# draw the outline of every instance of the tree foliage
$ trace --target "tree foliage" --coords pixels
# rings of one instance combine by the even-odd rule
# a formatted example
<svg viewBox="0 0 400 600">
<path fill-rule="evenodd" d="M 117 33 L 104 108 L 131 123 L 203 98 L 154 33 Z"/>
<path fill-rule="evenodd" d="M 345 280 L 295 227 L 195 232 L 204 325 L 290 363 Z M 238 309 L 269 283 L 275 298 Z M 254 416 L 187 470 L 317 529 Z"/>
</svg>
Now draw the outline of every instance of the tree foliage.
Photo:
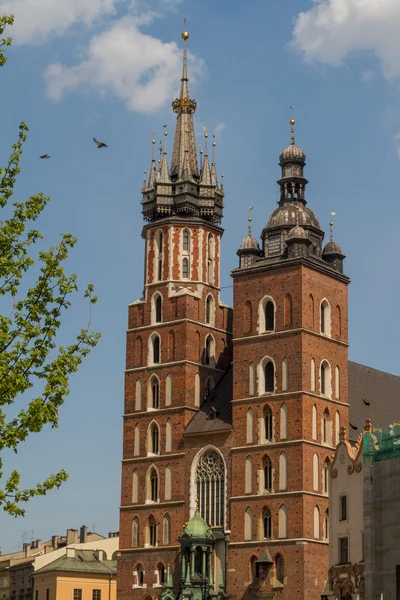
<svg viewBox="0 0 400 600">
<path fill-rule="evenodd" d="M 63 315 L 70 306 L 72 295 L 78 291 L 77 275 L 65 273 L 64 264 L 77 240 L 70 234 L 62 234 L 57 246 L 35 252 L 35 244 L 43 245 L 41 232 L 33 226 L 51 199 L 39 193 L 22 202 L 12 201 L 17 178 L 20 172 L 20 162 L 28 130 L 26 123 L 21 123 L 17 140 L 5 166 L 0 168 L 0 210 L 5 218 L 0 219 L 0 306 L 7 315 L 0 314 L 0 507 L 13 516 L 24 515 L 24 505 L 30 498 L 46 494 L 49 490 L 59 487 L 68 477 L 64 469 L 29 489 L 22 488 L 20 474 L 15 470 L 4 476 L 4 454 L 11 450 L 16 453 L 20 444 L 31 434 L 41 432 L 46 425 L 58 427 L 59 409 L 69 392 L 69 377 L 78 370 L 83 359 L 98 342 L 99 334 L 90 331 L 92 305 L 96 302 L 92 285 L 87 286 L 84 295 L 89 305 L 89 321 L 87 327 L 82 329 L 70 346 L 59 345 L 57 339 Z M 0 17 L 0 67 L 6 63 L 5 48 L 11 44 L 11 39 L 3 37 L 6 26 L 13 24 L 13 16 Z"/>
</svg>

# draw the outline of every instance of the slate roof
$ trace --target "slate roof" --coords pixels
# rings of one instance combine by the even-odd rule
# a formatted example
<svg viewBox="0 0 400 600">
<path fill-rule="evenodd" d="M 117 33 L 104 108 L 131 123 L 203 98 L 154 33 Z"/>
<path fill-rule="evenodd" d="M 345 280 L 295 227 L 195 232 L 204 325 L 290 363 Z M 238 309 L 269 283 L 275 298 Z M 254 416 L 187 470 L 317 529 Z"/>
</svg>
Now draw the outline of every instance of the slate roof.
<svg viewBox="0 0 400 600">
<path fill-rule="evenodd" d="M 349 423 L 349 440 L 356 440 L 357 436 L 363 432 L 363 427 L 367 418 L 371 418 L 373 426 L 377 428 L 386 427 L 393 422 L 400 422 L 400 376 L 394 375 L 349 361 L 349 400 L 350 408 Z M 194 416 L 185 429 L 185 434 L 210 433 L 224 431 L 229 431 L 232 427 L 232 410 L 231 406 L 232 392 L 232 366 L 213 389 L 202 404 L 199 412 Z"/>
<path fill-rule="evenodd" d="M 116 574 L 117 566 L 117 560 L 103 560 L 101 561 L 96 558 L 94 551 L 84 550 L 76 550 L 75 557 L 68 557 L 65 555 L 59 558 L 37 571 L 37 573 L 42 573 L 52 571 L 60 571 L 107 574 Z"/>
</svg>

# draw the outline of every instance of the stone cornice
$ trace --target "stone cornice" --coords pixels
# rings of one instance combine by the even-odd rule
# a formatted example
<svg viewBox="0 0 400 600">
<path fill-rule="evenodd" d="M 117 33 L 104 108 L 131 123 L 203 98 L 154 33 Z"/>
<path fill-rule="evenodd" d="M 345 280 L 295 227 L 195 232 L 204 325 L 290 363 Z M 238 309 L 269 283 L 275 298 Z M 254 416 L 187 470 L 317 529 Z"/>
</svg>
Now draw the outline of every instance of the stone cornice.
<svg viewBox="0 0 400 600">
<path fill-rule="evenodd" d="M 306 328 L 301 327 L 301 328 L 287 330 L 268 332 L 264 332 L 253 335 L 244 336 L 236 338 L 233 338 L 233 342 L 245 343 L 248 340 L 253 341 L 258 340 L 262 342 L 267 338 L 275 339 L 281 337 L 286 337 L 291 336 L 295 334 L 300 334 L 305 333 L 317 337 L 317 338 L 326 340 L 348 348 L 350 344 L 337 339 Z"/>
<path fill-rule="evenodd" d="M 131 458 L 122 459 L 121 463 L 130 463 L 151 462 L 163 460 L 167 462 L 172 459 L 185 457 L 185 453 L 167 453 L 163 454 L 153 454 L 149 456 L 139 456 Z"/>
<path fill-rule="evenodd" d="M 200 326 L 210 330 L 229 335 L 232 335 L 233 332 L 222 329 L 216 327 L 210 324 L 205 323 L 191 319 L 178 319 L 180 320 L 165 321 L 133 328 L 125 330 L 127 334 L 135 333 L 143 331 L 150 329 L 156 330 L 161 328 L 164 326 L 168 327 L 175 326 L 181 324 L 188 323 L 192 323 L 196 325 L 196 326 Z M 231 309 L 230 308 L 225 305 L 221 305 L 225 308 Z"/>
</svg>

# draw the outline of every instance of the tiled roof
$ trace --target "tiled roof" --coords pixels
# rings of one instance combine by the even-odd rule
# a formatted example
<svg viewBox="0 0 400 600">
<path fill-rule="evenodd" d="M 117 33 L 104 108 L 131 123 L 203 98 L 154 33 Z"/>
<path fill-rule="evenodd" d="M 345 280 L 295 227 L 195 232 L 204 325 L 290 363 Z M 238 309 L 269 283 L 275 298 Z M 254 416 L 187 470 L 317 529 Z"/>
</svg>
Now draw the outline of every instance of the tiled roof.
<svg viewBox="0 0 400 600">
<path fill-rule="evenodd" d="M 349 402 L 350 406 L 349 427 L 349 440 L 356 440 L 357 436 L 363 432 L 363 427 L 367 418 L 371 418 L 374 428 L 386 427 L 393 422 L 400 422 L 400 377 L 349 361 Z M 210 393 L 201 406 L 200 411 L 194 416 L 185 429 L 185 434 L 192 434 L 212 432 L 227 431 L 232 428 L 232 410 L 231 406 L 232 392 L 232 368 L 231 366 L 214 389 Z"/>
<path fill-rule="evenodd" d="M 65 555 L 59 558 L 37 571 L 37 573 L 41 573 L 51 571 L 63 571 L 84 572 L 110 574 L 116 574 L 117 560 L 98 560 L 95 555 L 95 551 L 83 550 L 76 550 L 75 557 L 68 557 Z"/>
</svg>

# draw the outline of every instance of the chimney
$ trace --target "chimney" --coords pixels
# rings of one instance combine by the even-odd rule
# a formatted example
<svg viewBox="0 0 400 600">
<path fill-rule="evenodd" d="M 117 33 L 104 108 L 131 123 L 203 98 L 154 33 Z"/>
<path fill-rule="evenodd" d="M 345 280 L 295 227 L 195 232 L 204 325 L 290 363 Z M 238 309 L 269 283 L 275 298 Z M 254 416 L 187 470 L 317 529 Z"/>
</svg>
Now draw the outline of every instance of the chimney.
<svg viewBox="0 0 400 600">
<path fill-rule="evenodd" d="M 115 532 L 109 532 L 109 536 L 107 537 L 111 538 L 114 538 L 119 537 L 119 531 Z"/>
<path fill-rule="evenodd" d="M 30 553 L 31 547 L 29 543 L 24 543 L 23 546 L 23 550 L 25 554 L 25 557 L 29 557 L 31 553 L 31 551 Z"/>
<path fill-rule="evenodd" d="M 58 547 L 59 536 L 55 536 L 57 535 L 53 536 L 52 537 L 52 547 L 53 549 L 57 549 Z"/>
<path fill-rule="evenodd" d="M 75 558 L 76 556 L 76 549 L 74 548 L 67 547 L 66 550 L 66 558 Z"/>
<path fill-rule="evenodd" d="M 103 550 L 95 550 L 94 553 L 95 558 L 100 562 L 104 561 L 103 560 Z"/>
<path fill-rule="evenodd" d="M 86 525 L 80 527 L 80 540 L 79 540 L 81 544 L 86 543 L 87 541 L 88 529 Z"/>
<path fill-rule="evenodd" d="M 67 529 L 67 537 L 66 544 L 67 546 L 73 543 L 78 543 L 78 534 L 77 530 L 73 529 Z"/>
</svg>

